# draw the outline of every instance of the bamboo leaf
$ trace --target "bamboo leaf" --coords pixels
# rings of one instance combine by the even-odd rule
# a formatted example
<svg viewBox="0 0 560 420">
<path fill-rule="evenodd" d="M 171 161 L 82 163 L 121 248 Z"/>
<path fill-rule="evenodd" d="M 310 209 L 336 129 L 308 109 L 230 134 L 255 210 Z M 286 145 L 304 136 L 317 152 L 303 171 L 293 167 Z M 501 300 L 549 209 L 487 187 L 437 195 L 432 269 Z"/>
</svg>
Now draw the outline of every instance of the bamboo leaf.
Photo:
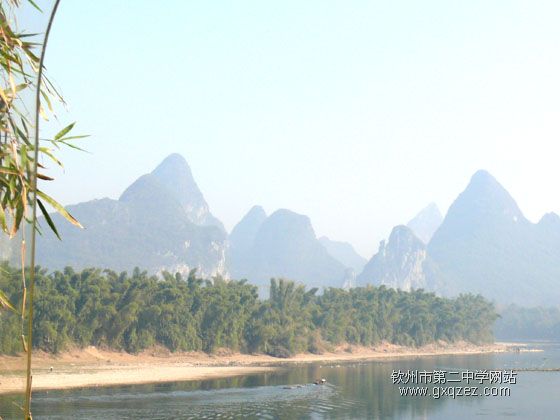
<svg viewBox="0 0 560 420">
<path fill-rule="evenodd" d="M 37 173 L 37 178 L 48 181 L 50 181 L 54 180 L 54 178 L 47 176 L 43 174 Z"/>
<path fill-rule="evenodd" d="M 58 239 L 61 240 L 61 238 L 57 230 L 55 225 L 46 209 L 41 201 L 38 198 L 37 202 L 42 213 L 49 226 Z"/>
<path fill-rule="evenodd" d="M 47 114 L 46 114 L 44 109 L 41 105 L 39 108 L 39 113 L 41 116 L 45 121 L 49 121 Z"/>
<path fill-rule="evenodd" d="M 59 139 L 58 141 L 63 142 L 63 141 L 66 142 L 66 141 L 78 139 L 90 137 L 89 135 L 78 135 L 76 136 L 70 136 Z"/>
<path fill-rule="evenodd" d="M 19 175 L 19 172 L 13 169 L 4 167 L 0 167 L 0 173 L 2 173 L 14 175 Z"/>
<path fill-rule="evenodd" d="M 29 83 L 20 83 L 22 84 L 18 84 L 15 88 L 16 93 L 28 87 L 29 85 Z"/>
<path fill-rule="evenodd" d="M 7 309 L 8 309 L 16 313 L 17 313 L 17 310 L 16 309 L 11 303 L 5 294 L 1 289 L 0 292 L 0 308 Z"/>
<path fill-rule="evenodd" d="M 52 104 L 47 94 L 46 94 L 42 89 L 40 93 L 47 104 L 49 110 L 52 112 L 53 110 Z"/>
<path fill-rule="evenodd" d="M 13 74 L 11 71 L 8 76 L 9 80 L 10 88 L 11 86 L 12 94 L 14 95 L 17 93 L 15 80 L 14 79 Z"/>
<path fill-rule="evenodd" d="M 7 223 L 6 219 L 5 212 L 4 208 L 1 208 L 0 211 L 0 225 L 3 231 L 7 233 L 8 231 Z"/>
<path fill-rule="evenodd" d="M 3 101 L 5 104 L 9 104 L 11 102 L 8 99 L 7 95 L 6 95 L 4 90 L 1 87 L 0 90 L 0 97 Z"/>
<path fill-rule="evenodd" d="M 49 149 L 44 147 L 41 147 L 38 149 L 52 160 L 58 165 L 63 168 L 63 164 L 53 155 Z"/>
<path fill-rule="evenodd" d="M 30 0 L 27 1 L 36 9 L 40 12 L 42 13 L 43 12 L 41 8 L 34 2 L 36 1 Z"/>
<path fill-rule="evenodd" d="M 76 226 L 82 228 L 84 227 L 59 203 L 51 197 L 39 190 L 37 190 L 37 194 L 60 213 L 64 217 L 71 223 Z"/>
<path fill-rule="evenodd" d="M 79 147 L 73 144 L 65 142 L 67 141 L 60 141 L 60 143 L 65 145 L 66 146 L 79 151 L 87 153 L 87 151 L 86 150 Z"/>
<path fill-rule="evenodd" d="M 19 127 L 15 126 L 15 133 L 23 140 L 25 144 L 30 145 L 32 144 L 29 141 L 28 137 Z"/>
<path fill-rule="evenodd" d="M 11 235 L 13 238 L 19 229 L 20 224 L 24 214 L 24 209 L 22 201 L 18 201 L 16 208 L 16 212 L 14 222 L 13 222 Z"/>
<path fill-rule="evenodd" d="M 61 139 L 67 134 L 71 131 L 75 124 L 75 122 L 70 124 L 64 128 L 58 133 L 55 135 L 54 140 L 57 141 Z"/>
</svg>

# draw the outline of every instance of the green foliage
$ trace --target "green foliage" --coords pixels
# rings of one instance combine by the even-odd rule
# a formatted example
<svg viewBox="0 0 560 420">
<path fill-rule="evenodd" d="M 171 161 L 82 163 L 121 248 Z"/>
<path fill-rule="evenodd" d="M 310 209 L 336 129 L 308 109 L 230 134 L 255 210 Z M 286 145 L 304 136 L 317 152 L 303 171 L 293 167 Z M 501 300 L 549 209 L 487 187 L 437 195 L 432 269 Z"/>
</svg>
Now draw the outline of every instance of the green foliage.
<svg viewBox="0 0 560 420">
<path fill-rule="evenodd" d="M 36 295 L 33 346 L 49 352 L 59 352 L 70 346 L 94 345 L 135 353 L 159 343 L 172 351 L 198 351 L 213 352 L 221 348 L 245 352 L 260 352 L 280 357 L 288 357 L 299 352 L 321 352 L 325 346 L 347 343 L 370 346 L 385 341 L 404 345 L 419 346 L 439 340 L 449 341 L 464 340 L 478 343 L 492 340 L 491 328 L 496 316 L 493 306 L 480 296 L 464 295 L 454 299 L 446 299 L 418 290 L 409 293 L 381 287 L 356 288 L 349 291 L 333 288 L 326 289 L 323 294 L 317 296 L 317 289 L 307 290 L 302 286 L 283 279 L 271 281 L 270 299 L 259 301 L 256 287 L 241 281 L 228 281 L 218 278 L 208 281 L 197 277 L 193 270 L 186 279 L 179 274 L 164 273 L 161 277 L 151 276 L 137 269 L 130 275 L 107 270 L 87 269 L 80 272 L 68 268 L 51 273 L 41 269 L 36 270 Z M 19 318 L 10 312 L 0 312 L 0 353 L 13 353 L 21 351 L 21 342 L 18 338 Z M 5 264 L 0 271 L 0 288 L 7 291 L 8 297 L 18 304 L 18 289 L 21 285 L 18 270 Z"/>
<path fill-rule="evenodd" d="M 15 236 L 24 221 L 29 221 L 28 208 L 33 201 L 36 178 L 51 182 L 53 178 L 44 174 L 46 169 L 40 162 L 53 161 L 56 165 L 63 166 L 54 154 L 63 146 L 77 148 L 71 142 L 84 136 L 70 136 L 74 123 L 63 128 L 51 139 L 42 139 L 41 144 L 35 144 L 34 128 L 38 122 L 34 120 L 34 115 L 28 111 L 24 98 L 34 96 L 38 88 L 39 94 L 36 105 L 39 109 L 41 117 L 47 121 L 49 114 L 53 115 L 53 102 L 65 103 L 44 72 L 40 72 L 40 36 L 17 29 L 16 9 L 21 6 L 20 0 L 0 0 L 0 229 L 11 237 Z M 74 225 L 82 227 L 55 199 L 41 191 L 37 190 L 38 195 Z M 42 201 L 39 206 L 50 228 L 58 235 L 57 231 L 48 214 Z M 38 166 L 43 173 L 35 173 Z M 46 111 L 42 104 L 48 106 Z"/>
<path fill-rule="evenodd" d="M 304 286 L 298 285 L 290 281 L 271 279 L 270 299 L 260 304 L 247 326 L 245 335 L 249 351 L 254 352 L 260 351 L 278 357 L 288 357 L 296 353 L 308 350 L 308 337 L 315 328 L 311 315 L 315 305 L 316 288 L 306 292 Z"/>
</svg>

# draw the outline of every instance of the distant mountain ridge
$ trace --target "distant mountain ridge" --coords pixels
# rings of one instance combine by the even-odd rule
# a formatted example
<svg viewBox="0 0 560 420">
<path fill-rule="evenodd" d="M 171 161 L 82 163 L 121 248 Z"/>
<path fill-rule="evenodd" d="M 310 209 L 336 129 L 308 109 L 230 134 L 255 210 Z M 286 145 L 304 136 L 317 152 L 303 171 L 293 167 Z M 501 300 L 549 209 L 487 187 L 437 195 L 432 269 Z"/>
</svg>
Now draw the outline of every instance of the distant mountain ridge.
<svg viewBox="0 0 560 420">
<path fill-rule="evenodd" d="M 58 215 L 52 215 L 62 237 L 61 243 L 47 228 L 37 242 L 37 259 L 40 265 L 50 269 L 99 267 L 126 272 L 137 266 L 154 274 L 164 270 L 186 272 L 195 268 L 205 277 L 246 278 L 253 283 L 266 286 L 272 277 L 292 279 L 314 287 L 349 287 L 373 284 L 408 290 L 422 288 L 444 295 L 455 295 L 465 292 L 479 293 L 498 302 L 526 305 L 556 305 L 560 300 L 560 217 L 554 213 L 546 213 L 537 224 L 530 222 L 504 187 L 486 171 L 476 171 L 465 189 L 451 205 L 443 221 L 438 222 L 438 208 L 431 204 L 407 224 L 394 227 L 388 240 L 382 242 L 377 253 L 366 263 L 349 244 L 317 237 L 308 217 L 285 209 L 277 210 L 268 216 L 261 206 L 254 206 L 228 235 L 222 224 L 211 212 L 184 158 L 174 153 L 165 159 L 153 171 L 140 177 L 125 190 L 118 200 L 104 198 L 67 206 L 86 228 L 78 230 Z M 20 247 L 0 240 L 0 250 L 4 258 L 18 263 Z M 427 244 L 421 239 L 431 237 Z"/>
<path fill-rule="evenodd" d="M 281 277 L 302 282 L 311 287 L 333 286 L 342 287 L 346 276 L 346 267 L 330 255 L 317 239 L 309 218 L 286 209 L 279 209 L 267 217 L 262 209 L 253 207 L 250 211 L 233 230 L 230 253 L 233 257 L 231 270 L 233 278 L 245 278 L 258 285 L 267 286 L 271 277 Z"/>
<path fill-rule="evenodd" d="M 123 191 L 118 200 L 105 198 L 68 206 L 68 210 L 85 226 L 85 230 L 79 230 L 65 222 L 58 214 L 52 216 L 64 241 L 60 241 L 48 231 L 38 238 L 37 255 L 41 265 L 51 269 L 61 269 L 68 265 L 79 269 L 87 267 L 105 267 L 118 271 L 129 271 L 136 267 L 155 273 L 165 271 L 186 273 L 195 267 L 205 278 L 217 275 L 227 278 L 246 278 L 256 284 L 267 285 L 272 277 L 283 277 L 319 287 L 351 285 L 356 274 L 348 271 L 348 267 L 329 254 L 317 238 L 308 217 L 281 208 L 268 217 L 261 206 L 254 206 L 228 235 L 222 224 L 211 212 L 186 160 L 177 153 L 166 157 L 152 172 L 141 176 Z"/>
<path fill-rule="evenodd" d="M 558 217 L 552 214 L 545 216 L 539 223 L 534 224 L 527 220 L 512 197 L 499 182 L 486 171 L 479 171 L 473 175 L 469 184 L 451 206 L 442 224 L 428 245 L 428 251 L 449 282 L 449 289 L 455 293 L 466 290 L 477 292 L 504 302 L 531 304 L 557 304 L 560 300 L 560 225 Z"/>
<path fill-rule="evenodd" d="M 40 264 L 52 269 L 60 269 L 68 265 L 79 269 L 90 266 L 110 268 L 116 270 L 130 270 L 137 266 L 155 273 L 165 270 L 185 272 L 196 267 L 202 275 L 227 275 L 226 264 L 227 234 L 221 223 L 210 213 L 209 208 L 193 177 L 186 160 L 178 154 L 172 154 L 150 173 L 140 177 L 124 191 L 118 200 L 106 198 L 68 206 L 68 210 L 85 226 L 85 230 L 78 230 L 68 224 L 58 215 L 52 216 L 64 241 L 59 241 L 48 231 L 37 240 L 37 254 Z"/>
<path fill-rule="evenodd" d="M 150 173 L 142 176 L 132 184 L 121 194 L 119 201 L 128 202 L 139 200 L 140 204 L 153 200 L 154 195 L 171 197 L 181 205 L 187 218 L 195 225 L 206 226 L 216 226 L 225 231 L 222 222 L 212 215 L 201 191 L 195 181 L 188 163 L 181 155 L 175 153 L 168 156 Z M 156 191 L 152 186 L 156 188 L 163 191 Z"/>
<path fill-rule="evenodd" d="M 536 225 L 527 220 L 512 197 L 498 181 L 486 171 L 481 170 L 474 174 L 465 190 L 457 197 L 426 247 L 422 248 L 420 239 L 416 241 L 402 227 L 394 228 L 386 248 L 383 243 L 378 253 L 372 258 L 358 278 L 358 283 L 384 284 L 403 289 L 424 288 L 445 295 L 456 295 L 463 292 L 479 293 L 499 302 L 529 305 L 557 304 L 560 300 L 560 217 L 553 213 L 546 214 Z"/>
</svg>

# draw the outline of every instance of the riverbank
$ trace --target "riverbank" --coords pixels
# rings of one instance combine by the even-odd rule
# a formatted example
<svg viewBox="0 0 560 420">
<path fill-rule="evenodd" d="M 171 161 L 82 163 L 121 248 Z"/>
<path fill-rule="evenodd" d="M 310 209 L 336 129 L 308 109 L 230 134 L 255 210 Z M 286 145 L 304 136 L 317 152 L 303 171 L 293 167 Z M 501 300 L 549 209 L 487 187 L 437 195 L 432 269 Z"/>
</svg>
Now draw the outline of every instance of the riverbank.
<svg viewBox="0 0 560 420">
<path fill-rule="evenodd" d="M 300 354 L 293 357 L 284 359 L 263 355 L 252 355 L 228 352 L 224 350 L 212 355 L 204 353 L 170 353 L 164 349 L 156 348 L 136 355 L 99 349 L 91 346 L 84 349 L 74 350 L 57 355 L 36 352 L 33 357 L 33 390 L 42 390 L 168 382 L 212 379 L 268 372 L 287 364 L 387 359 L 405 357 L 415 358 L 442 355 L 459 355 L 519 351 L 524 345 L 513 343 L 500 343 L 478 346 L 466 343 L 447 344 L 443 343 L 433 344 L 419 348 L 411 348 L 385 343 L 376 347 L 340 346 L 332 351 L 321 354 Z M 0 394 L 16 393 L 24 390 L 24 356 L 0 356 Z"/>
</svg>

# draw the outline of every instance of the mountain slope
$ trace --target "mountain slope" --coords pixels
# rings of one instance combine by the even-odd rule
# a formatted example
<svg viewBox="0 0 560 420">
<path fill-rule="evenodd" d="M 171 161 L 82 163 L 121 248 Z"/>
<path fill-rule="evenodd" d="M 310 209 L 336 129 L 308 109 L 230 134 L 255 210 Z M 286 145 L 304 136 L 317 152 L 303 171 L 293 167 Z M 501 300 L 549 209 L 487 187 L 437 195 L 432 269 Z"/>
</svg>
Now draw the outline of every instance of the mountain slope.
<svg viewBox="0 0 560 420">
<path fill-rule="evenodd" d="M 515 303 L 523 305 L 557 305 L 560 300 L 560 216 L 549 212 L 536 225 L 527 220 L 512 197 L 499 182 L 486 171 L 479 171 L 474 174 L 465 190 L 457 197 L 427 246 L 414 235 L 411 229 L 400 225 L 394 228 L 387 244 L 381 243 L 379 251 L 368 263 L 357 279 L 358 285 L 371 284 L 382 284 L 399 289 L 424 288 L 445 295 L 455 295 L 466 292 L 479 293 L 500 303 Z"/>
<path fill-rule="evenodd" d="M 385 286 L 408 291 L 421 288 L 428 290 L 435 290 L 441 287 L 439 273 L 427 253 L 426 245 L 418 238 L 414 234 L 411 229 L 403 225 L 399 225 L 392 229 L 388 242 L 382 241 L 379 246 L 379 250 L 366 265 L 361 273 L 357 278 L 357 285 L 362 286 L 369 284 Z"/>
<path fill-rule="evenodd" d="M 244 272 L 244 268 L 249 264 L 248 260 L 257 234 L 262 224 L 266 220 L 267 216 L 264 210 L 261 206 L 253 206 L 237 225 L 233 228 L 229 238 L 229 244 L 228 265 L 233 278 L 241 278 Z"/>
<path fill-rule="evenodd" d="M 263 222 L 266 220 L 267 216 L 264 210 L 261 206 L 253 206 L 237 225 L 231 230 L 230 239 L 231 248 L 238 250 L 241 252 L 245 252 L 250 249 Z"/>
<path fill-rule="evenodd" d="M 469 291 L 479 293 L 502 302 L 528 304 L 557 304 L 560 298 L 560 222 L 557 216 L 551 215 L 544 217 L 539 224 L 533 224 L 525 218 L 515 201 L 503 187 L 486 171 L 477 171 L 466 188 L 451 206 L 442 224 L 429 243 L 428 252 L 440 268 L 447 280 L 449 290 L 454 293 Z"/>
<path fill-rule="evenodd" d="M 345 266 L 353 269 L 355 273 L 360 273 L 367 262 L 367 260 L 357 253 L 351 244 L 346 242 L 333 241 L 324 236 L 318 239 L 319 241 L 325 248 L 330 255 Z"/>
<path fill-rule="evenodd" d="M 225 255 L 227 244 L 227 236 L 221 224 L 211 213 L 193 178 L 187 162 L 180 155 L 170 155 L 152 173 L 143 175 L 124 191 L 119 200 L 105 199 L 86 202 L 68 207 L 69 211 L 85 226 L 82 231 L 70 225 L 57 215 L 52 216 L 64 241 L 58 241 L 49 231 L 38 238 L 37 253 L 39 264 L 52 269 L 59 269 L 69 265 L 79 269 L 87 266 L 106 267 L 115 270 L 130 270 L 136 266 L 154 273 L 162 270 L 181 271 L 197 268 L 205 275 L 225 274 Z"/>
<path fill-rule="evenodd" d="M 413 231 L 416 236 L 426 244 L 428 244 L 431 238 L 443 221 L 443 217 L 440 212 L 439 209 L 435 203 L 432 203 L 422 210 L 412 219 L 406 225 Z"/>
<path fill-rule="evenodd" d="M 207 226 L 216 226 L 225 231 L 222 223 L 210 213 L 209 207 L 195 181 L 190 168 L 185 159 L 180 154 L 171 154 L 166 158 L 149 174 L 144 175 L 128 187 L 122 194 L 118 201 L 129 202 L 138 201 L 145 204 L 158 196 L 164 195 L 177 201 L 181 206 L 189 221 L 196 225 Z"/>
<path fill-rule="evenodd" d="M 271 277 L 281 277 L 302 282 L 309 286 L 342 286 L 345 276 L 345 267 L 328 254 L 326 250 L 317 239 L 308 217 L 283 209 L 279 209 L 262 222 L 255 236 L 251 247 L 247 249 L 241 265 L 231 267 L 235 277 L 244 278 L 259 285 L 267 286 Z"/>
</svg>

